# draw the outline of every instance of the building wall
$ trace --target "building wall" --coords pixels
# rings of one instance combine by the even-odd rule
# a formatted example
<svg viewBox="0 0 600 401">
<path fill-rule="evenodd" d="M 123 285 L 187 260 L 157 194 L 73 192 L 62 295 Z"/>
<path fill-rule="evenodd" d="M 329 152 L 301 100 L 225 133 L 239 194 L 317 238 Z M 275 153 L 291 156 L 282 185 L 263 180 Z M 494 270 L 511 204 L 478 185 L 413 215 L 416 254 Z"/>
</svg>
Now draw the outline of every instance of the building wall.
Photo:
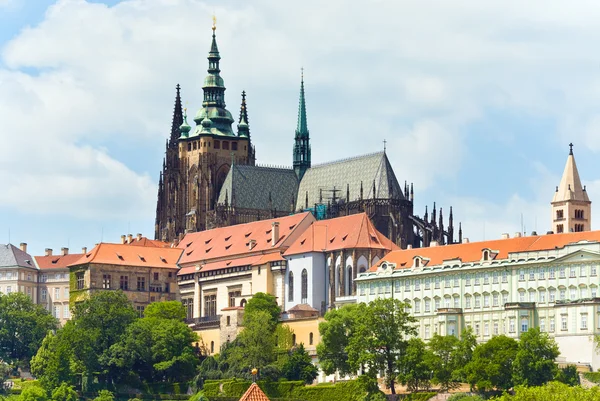
<svg viewBox="0 0 600 401">
<path fill-rule="evenodd" d="M 39 304 L 44 306 L 52 315 L 58 319 L 63 326 L 71 317 L 71 314 L 69 302 L 70 296 L 69 269 L 65 268 L 62 269 L 46 269 L 40 272 L 39 277 L 39 283 L 38 294 Z"/>
<path fill-rule="evenodd" d="M 285 275 L 285 295 L 284 310 L 289 310 L 298 304 L 307 303 L 317 310 L 322 310 L 322 304 L 327 302 L 326 284 L 328 280 L 328 275 L 325 263 L 325 253 L 309 252 L 311 253 L 300 254 L 287 257 L 288 264 L 288 268 Z M 304 302 L 301 296 L 302 286 L 302 272 L 306 268 L 308 286 L 307 291 L 308 299 Z M 293 279 L 293 295 L 290 299 L 290 273 L 292 273 Z"/>
<path fill-rule="evenodd" d="M 377 272 L 366 273 L 358 279 L 358 302 L 367 302 L 380 297 L 395 298 L 408 302 L 411 306 L 410 312 L 417 318 L 419 334 L 424 339 L 430 338 L 434 333 L 459 335 L 462 329 L 468 326 L 472 327 L 479 341 L 485 341 L 499 333 L 517 339 L 525 328 L 538 327 L 556 340 L 566 361 L 588 363 L 595 369 L 600 368 L 600 361 L 597 353 L 588 345 L 590 336 L 600 333 L 600 295 L 597 290 L 600 283 L 600 244 L 567 245 L 564 249 L 512 254 L 508 260 L 463 264 L 458 261 L 449 262 L 446 266 L 433 266 L 425 268 L 385 269 L 381 266 Z"/>
<path fill-rule="evenodd" d="M 221 344 L 221 339 L 220 330 L 219 325 L 210 329 L 196 330 L 195 331 L 199 338 L 199 344 L 203 351 L 208 355 L 212 355 L 216 354 L 220 352 Z"/>
<path fill-rule="evenodd" d="M 32 269 L 21 267 L 4 267 L 0 269 L 0 293 L 20 292 L 29 296 L 35 304 L 38 302 L 37 290 L 38 272 L 36 269 Z"/>
</svg>

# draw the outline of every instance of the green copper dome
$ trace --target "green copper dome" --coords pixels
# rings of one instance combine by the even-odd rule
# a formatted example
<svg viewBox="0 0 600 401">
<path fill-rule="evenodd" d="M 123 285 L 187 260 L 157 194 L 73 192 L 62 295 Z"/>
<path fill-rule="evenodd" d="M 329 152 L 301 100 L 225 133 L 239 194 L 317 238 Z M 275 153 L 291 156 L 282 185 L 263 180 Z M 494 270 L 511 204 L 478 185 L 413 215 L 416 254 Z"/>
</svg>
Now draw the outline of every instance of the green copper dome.
<svg viewBox="0 0 600 401">
<path fill-rule="evenodd" d="M 179 128 L 181 135 L 182 138 L 187 138 L 191 129 L 191 127 L 187 122 L 187 109 L 184 113 L 183 120 L 183 122 Z"/>
</svg>

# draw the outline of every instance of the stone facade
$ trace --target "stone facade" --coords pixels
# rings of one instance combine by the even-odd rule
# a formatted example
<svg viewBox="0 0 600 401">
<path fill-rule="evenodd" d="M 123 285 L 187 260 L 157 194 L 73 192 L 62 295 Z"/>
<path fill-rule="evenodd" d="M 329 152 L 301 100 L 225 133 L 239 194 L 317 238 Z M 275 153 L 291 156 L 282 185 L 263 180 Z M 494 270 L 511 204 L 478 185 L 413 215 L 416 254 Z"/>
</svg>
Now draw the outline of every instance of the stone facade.
<svg viewBox="0 0 600 401">
<path fill-rule="evenodd" d="M 37 286 L 39 270 L 35 264 L 33 259 L 27 252 L 27 243 L 21 243 L 19 249 L 11 244 L 5 245 L 0 245 L 0 293 L 22 292 L 32 299 L 34 303 L 38 302 Z"/>
</svg>

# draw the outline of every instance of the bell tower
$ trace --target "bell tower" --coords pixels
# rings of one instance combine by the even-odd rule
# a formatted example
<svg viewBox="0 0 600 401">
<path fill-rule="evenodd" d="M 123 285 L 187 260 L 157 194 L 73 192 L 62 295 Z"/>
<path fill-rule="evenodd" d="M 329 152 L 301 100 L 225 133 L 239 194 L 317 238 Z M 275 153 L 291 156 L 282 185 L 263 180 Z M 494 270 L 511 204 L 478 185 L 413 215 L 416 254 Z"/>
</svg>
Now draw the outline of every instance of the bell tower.
<svg viewBox="0 0 600 401">
<path fill-rule="evenodd" d="M 573 143 L 569 144 L 570 149 L 565 168 L 560 183 L 556 188 L 552 203 L 552 229 L 555 233 L 588 231 L 591 230 L 591 202 L 588 196 L 585 186 L 582 186 L 575 160 L 573 152 Z"/>
</svg>

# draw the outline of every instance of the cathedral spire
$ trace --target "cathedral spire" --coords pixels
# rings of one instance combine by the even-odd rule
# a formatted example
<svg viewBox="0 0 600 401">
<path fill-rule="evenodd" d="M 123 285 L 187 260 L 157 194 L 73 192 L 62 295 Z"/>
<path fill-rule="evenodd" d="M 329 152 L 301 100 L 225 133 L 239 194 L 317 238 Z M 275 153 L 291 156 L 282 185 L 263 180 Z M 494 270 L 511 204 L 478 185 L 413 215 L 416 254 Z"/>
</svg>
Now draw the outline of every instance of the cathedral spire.
<svg viewBox="0 0 600 401">
<path fill-rule="evenodd" d="M 184 122 L 182 108 L 180 93 L 180 86 L 178 83 L 176 86 L 176 96 L 173 115 L 172 123 L 172 127 L 171 131 L 169 145 L 167 146 L 173 147 L 177 147 L 177 142 L 180 136 L 180 127 Z"/>
<path fill-rule="evenodd" d="M 243 137 L 250 137 L 250 133 L 249 129 L 247 109 L 246 100 L 246 92 L 242 90 L 242 100 L 240 110 L 240 114 L 238 128 L 238 136 Z"/>
<path fill-rule="evenodd" d="M 307 169 L 311 167 L 311 153 L 309 137 L 309 133 L 307 125 L 307 119 L 304 84 L 303 73 L 303 69 L 302 69 L 300 93 L 297 126 L 295 133 L 295 141 L 293 155 L 293 165 L 298 179 L 302 179 L 303 176 Z"/>
</svg>

